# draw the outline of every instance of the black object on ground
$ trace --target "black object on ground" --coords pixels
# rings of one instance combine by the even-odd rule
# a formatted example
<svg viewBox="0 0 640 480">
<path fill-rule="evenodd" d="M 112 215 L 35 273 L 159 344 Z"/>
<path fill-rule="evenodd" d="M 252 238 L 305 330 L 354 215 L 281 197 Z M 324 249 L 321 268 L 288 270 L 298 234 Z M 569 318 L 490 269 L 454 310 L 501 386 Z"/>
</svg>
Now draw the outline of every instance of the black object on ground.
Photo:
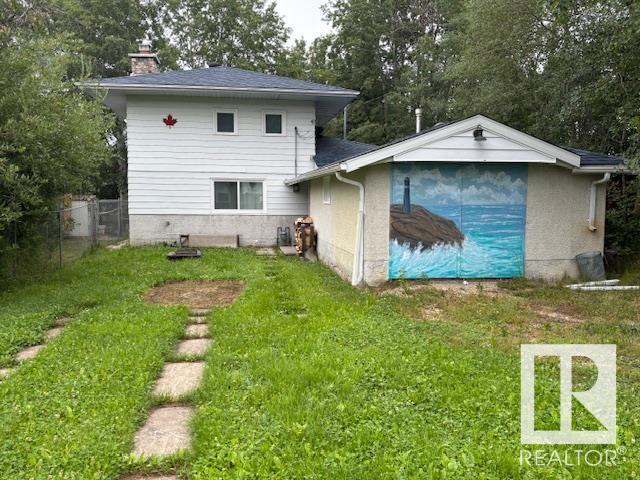
<svg viewBox="0 0 640 480">
<path fill-rule="evenodd" d="M 199 258 L 202 256 L 202 252 L 199 249 L 186 247 L 188 248 L 180 248 L 166 255 L 169 260 L 179 260 L 189 258 Z"/>
</svg>

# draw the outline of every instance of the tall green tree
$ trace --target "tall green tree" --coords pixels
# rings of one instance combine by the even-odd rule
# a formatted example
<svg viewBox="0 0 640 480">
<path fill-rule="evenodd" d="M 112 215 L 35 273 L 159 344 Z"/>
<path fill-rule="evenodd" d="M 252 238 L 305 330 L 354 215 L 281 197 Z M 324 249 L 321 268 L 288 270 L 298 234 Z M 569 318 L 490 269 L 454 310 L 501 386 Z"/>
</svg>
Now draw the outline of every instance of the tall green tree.
<svg viewBox="0 0 640 480">
<path fill-rule="evenodd" d="M 22 35 L 37 38 L 47 35 L 62 35 L 77 40 L 72 47 L 76 49 L 75 61 L 69 64 L 69 75 L 76 76 L 88 74 L 94 77 L 110 77 L 128 74 L 129 66 L 127 54 L 137 50 L 137 44 L 146 34 L 149 24 L 146 4 L 138 0 L 4 0 L 3 11 L 7 23 L 20 30 Z"/>
<path fill-rule="evenodd" d="M 25 233 L 44 212 L 56 207 L 62 195 L 66 193 L 86 193 L 92 189 L 100 168 L 110 160 L 111 153 L 106 140 L 113 124 L 112 119 L 98 102 L 88 100 L 65 79 L 73 47 L 67 39 L 57 38 L 21 40 L 14 33 L 5 30 L 0 36 L 0 135 L 0 239 L 11 226 Z"/>
<path fill-rule="evenodd" d="M 157 12 L 173 44 L 179 52 L 179 62 L 184 66 L 195 68 L 215 63 L 262 71 L 275 72 L 275 63 L 283 54 L 288 36 L 288 31 L 275 8 L 275 3 L 262 0 L 167 0 L 156 3 Z"/>
<path fill-rule="evenodd" d="M 319 42 L 316 46 L 325 48 L 328 69 L 333 70 L 337 83 L 361 91 L 361 96 L 349 109 L 350 138 L 371 143 L 380 143 L 411 132 L 414 122 L 411 111 L 421 105 L 425 110 L 425 121 L 434 123 L 444 118 L 442 92 L 446 92 L 446 80 L 442 74 L 444 66 L 443 45 L 448 30 L 448 21 L 444 13 L 449 11 L 433 0 L 336 0 L 325 6 L 325 13 L 336 33 L 329 38 L 330 46 Z M 334 122 L 327 131 L 335 130 L 338 122 Z"/>
</svg>

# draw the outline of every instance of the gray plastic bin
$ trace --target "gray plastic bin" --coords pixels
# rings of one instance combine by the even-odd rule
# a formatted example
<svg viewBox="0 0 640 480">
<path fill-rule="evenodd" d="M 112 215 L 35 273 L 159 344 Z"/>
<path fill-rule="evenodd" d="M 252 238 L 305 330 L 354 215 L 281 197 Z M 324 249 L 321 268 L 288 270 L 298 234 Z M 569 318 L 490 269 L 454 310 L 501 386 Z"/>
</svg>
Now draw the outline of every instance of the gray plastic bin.
<svg viewBox="0 0 640 480">
<path fill-rule="evenodd" d="M 575 258 L 576 259 L 581 277 L 591 281 L 605 280 L 606 276 L 603 258 L 601 252 L 595 251 L 578 254 Z"/>
</svg>

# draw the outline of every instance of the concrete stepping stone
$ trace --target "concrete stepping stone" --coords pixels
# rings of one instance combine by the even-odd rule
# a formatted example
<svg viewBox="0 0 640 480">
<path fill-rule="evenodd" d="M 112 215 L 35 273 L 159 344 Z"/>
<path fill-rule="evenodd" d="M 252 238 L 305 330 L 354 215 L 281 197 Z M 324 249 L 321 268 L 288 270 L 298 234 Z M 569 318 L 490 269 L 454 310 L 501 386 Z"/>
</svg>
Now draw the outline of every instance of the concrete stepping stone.
<svg viewBox="0 0 640 480">
<path fill-rule="evenodd" d="M 161 396 L 165 395 L 174 398 L 189 394 L 198 388 L 202 378 L 205 366 L 205 362 L 181 362 L 177 363 L 169 363 L 165 364 L 161 375 L 154 388 L 154 394 Z"/>
<path fill-rule="evenodd" d="M 57 326 L 50 329 L 46 332 L 46 338 L 48 339 L 52 339 L 58 336 L 63 332 L 64 326 Z"/>
<path fill-rule="evenodd" d="M 72 317 L 60 317 L 55 320 L 54 325 L 56 327 L 62 327 L 66 325 L 72 321 Z"/>
<path fill-rule="evenodd" d="M 276 253 L 275 249 L 271 248 L 260 248 L 256 250 L 256 255 L 261 256 L 274 256 L 277 254 Z"/>
<path fill-rule="evenodd" d="M 14 369 L 12 368 L 0 368 L 0 380 L 2 380 L 6 378 L 12 373 Z"/>
<path fill-rule="evenodd" d="M 179 355 L 196 356 L 200 356 L 205 354 L 209 348 L 211 344 L 211 339 L 205 338 L 195 339 L 184 340 L 179 343 L 176 352 Z"/>
<path fill-rule="evenodd" d="M 203 316 L 192 316 L 188 318 L 189 323 L 192 324 L 205 324 L 208 322 L 208 318 Z"/>
<path fill-rule="evenodd" d="M 205 316 L 209 314 L 211 310 L 212 309 L 204 308 L 191 308 L 189 314 L 191 316 Z"/>
<path fill-rule="evenodd" d="M 189 421 L 193 415 L 193 408 L 186 406 L 167 406 L 158 408 L 153 411 L 145 424 L 135 435 L 133 453 L 139 456 L 170 455 L 184 449 L 188 449 L 190 445 Z"/>
<path fill-rule="evenodd" d="M 192 338 L 205 338 L 209 337 L 209 332 L 208 325 L 204 324 L 193 324 L 187 326 L 186 332 L 186 336 Z"/>
<path fill-rule="evenodd" d="M 37 345 L 35 346 L 29 347 L 23 350 L 16 354 L 16 360 L 19 362 L 23 362 L 30 359 L 34 358 L 45 345 Z"/>
<path fill-rule="evenodd" d="M 298 255 L 298 253 L 295 247 L 293 246 L 280 246 L 280 251 L 286 256 L 291 256 Z"/>
</svg>

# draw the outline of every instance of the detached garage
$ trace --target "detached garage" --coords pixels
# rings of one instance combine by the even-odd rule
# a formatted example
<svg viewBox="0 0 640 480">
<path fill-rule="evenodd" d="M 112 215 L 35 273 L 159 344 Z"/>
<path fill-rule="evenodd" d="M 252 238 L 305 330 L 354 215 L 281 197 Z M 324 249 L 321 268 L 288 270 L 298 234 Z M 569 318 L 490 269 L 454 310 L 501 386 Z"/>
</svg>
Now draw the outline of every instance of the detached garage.
<svg viewBox="0 0 640 480">
<path fill-rule="evenodd" d="M 623 169 L 623 159 L 550 144 L 483 116 L 476 116 L 450 124 L 444 124 L 383 146 L 375 146 L 335 139 L 318 140 L 315 162 L 319 168 L 288 181 L 289 185 L 310 183 L 310 214 L 316 224 L 318 256 L 355 284 L 377 285 L 390 279 L 445 278 L 506 278 L 524 276 L 551 280 L 578 274 L 575 256 L 580 253 L 603 250 L 606 182 L 610 174 Z"/>
</svg>

